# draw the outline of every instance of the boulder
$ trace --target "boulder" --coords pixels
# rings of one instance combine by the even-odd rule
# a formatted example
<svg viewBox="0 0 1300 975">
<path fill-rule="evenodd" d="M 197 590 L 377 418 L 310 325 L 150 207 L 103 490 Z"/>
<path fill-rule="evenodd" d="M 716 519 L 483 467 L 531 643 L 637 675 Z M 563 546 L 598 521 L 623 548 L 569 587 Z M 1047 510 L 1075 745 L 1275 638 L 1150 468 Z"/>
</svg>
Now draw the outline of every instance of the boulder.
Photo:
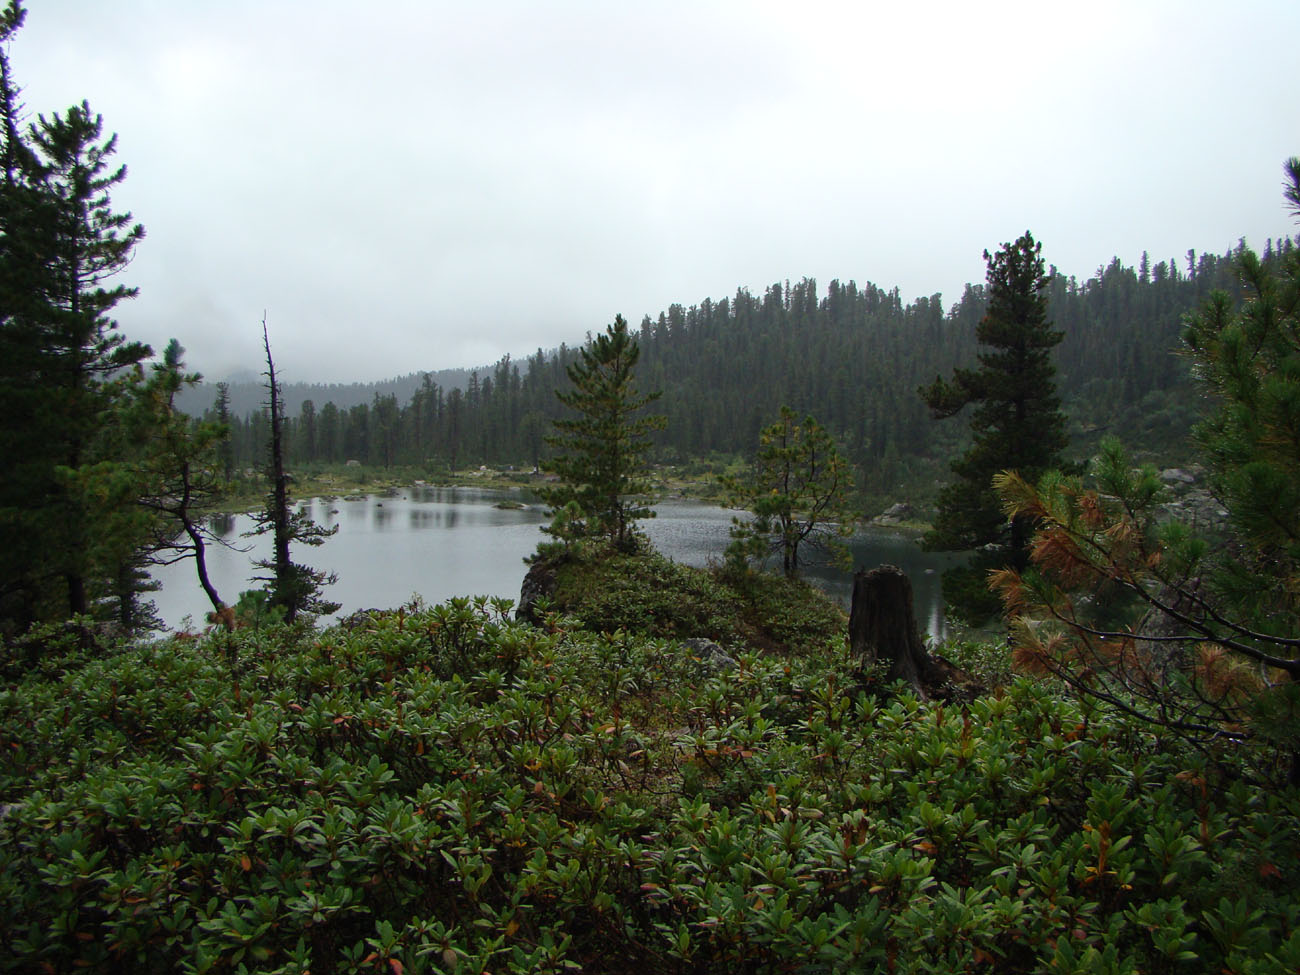
<svg viewBox="0 0 1300 975">
<path fill-rule="evenodd" d="M 735 669 L 737 665 L 735 660 L 725 652 L 721 646 L 712 640 L 701 638 L 690 638 L 682 641 L 683 645 L 691 655 L 699 659 L 705 670 L 711 674 L 717 674 L 729 672 Z"/>
<path fill-rule="evenodd" d="M 1195 488 L 1184 493 L 1180 497 L 1161 506 L 1164 516 L 1185 522 L 1198 530 L 1207 531 L 1215 531 L 1221 529 L 1228 520 L 1228 512 L 1219 500 L 1208 491 L 1202 488 Z"/>
<path fill-rule="evenodd" d="M 874 523 L 882 525 L 897 525 L 914 518 L 915 512 L 911 505 L 905 502 L 899 502 L 892 505 L 885 511 L 873 519 Z"/>
</svg>

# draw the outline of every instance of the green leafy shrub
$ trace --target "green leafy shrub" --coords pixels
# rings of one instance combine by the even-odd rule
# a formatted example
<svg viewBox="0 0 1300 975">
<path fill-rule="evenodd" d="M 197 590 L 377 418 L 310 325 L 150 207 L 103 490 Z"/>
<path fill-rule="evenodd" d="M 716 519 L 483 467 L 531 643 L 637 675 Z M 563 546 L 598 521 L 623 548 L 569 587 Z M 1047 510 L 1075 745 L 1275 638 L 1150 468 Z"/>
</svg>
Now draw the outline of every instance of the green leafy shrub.
<svg viewBox="0 0 1300 975">
<path fill-rule="evenodd" d="M 687 972 L 782 971 L 1027 972 L 1294 971 L 1300 954 L 1294 872 L 1300 859 L 1300 795 L 1262 790 L 1190 758 L 1172 741 L 1022 679 L 962 709 L 861 693 L 842 641 L 807 657 L 738 653 L 733 670 L 709 675 L 672 640 L 584 631 L 562 616 L 540 629 L 510 623 L 506 603 L 461 599 L 439 607 L 377 614 L 322 633 L 274 627 L 236 631 L 234 655 L 221 635 L 130 647 L 62 672 L 34 672 L 0 692 L 0 926 L 4 969 L 326 972 Z"/>
</svg>

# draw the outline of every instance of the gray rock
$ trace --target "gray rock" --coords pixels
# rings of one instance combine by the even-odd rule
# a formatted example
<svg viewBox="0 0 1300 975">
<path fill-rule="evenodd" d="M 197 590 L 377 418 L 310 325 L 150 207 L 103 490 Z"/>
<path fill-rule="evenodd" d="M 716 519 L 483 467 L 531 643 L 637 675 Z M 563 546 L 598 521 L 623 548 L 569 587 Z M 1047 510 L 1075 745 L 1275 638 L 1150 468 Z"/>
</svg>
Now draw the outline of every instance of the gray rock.
<svg viewBox="0 0 1300 975">
<path fill-rule="evenodd" d="M 1196 483 L 1197 479 L 1196 475 L 1187 470 L 1179 468 L 1172 468 L 1161 471 L 1159 475 L 1160 480 L 1166 484 L 1171 485 L 1179 484 L 1188 485 Z"/>
<path fill-rule="evenodd" d="M 1164 517 L 1182 521 L 1201 531 L 1215 531 L 1223 527 L 1229 514 L 1220 501 L 1203 488 L 1193 488 L 1177 499 L 1166 503 L 1160 507 Z"/>
<path fill-rule="evenodd" d="M 905 502 L 898 502 L 891 506 L 885 511 L 873 519 L 874 524 L 887 525 L 899 524 L 913 518 L 915 513 L 911 505 Z"/>
<path fill-rule="evenodd" d="M 683 646 L 695 657 L 699 659 L 705 670 L 712 674 L 717 674 L 729 672 L 735 669 L 737 665 L 735 660 L 725 652 L 721 646 L 714 641 L 703 638 L 690 638 L 682 641 Z"/>
</svg>

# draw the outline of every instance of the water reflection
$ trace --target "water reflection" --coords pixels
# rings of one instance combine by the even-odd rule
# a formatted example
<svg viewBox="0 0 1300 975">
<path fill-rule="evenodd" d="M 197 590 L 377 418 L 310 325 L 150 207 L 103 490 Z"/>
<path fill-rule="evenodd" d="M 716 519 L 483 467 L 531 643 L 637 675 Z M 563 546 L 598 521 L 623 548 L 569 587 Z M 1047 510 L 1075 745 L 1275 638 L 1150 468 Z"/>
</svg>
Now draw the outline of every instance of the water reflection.
<svg viewBox="0 0 1300 975">
<path fill-rule="evenodd" d="M 223 539 L 231 535 L 235 529 L 236 515 L 225 513 L 216 513 L 208 516 L 208 526 L 214 535 Z"/>
<path fill-rule="evenodd" d="M 411 528 L 417 530 L 433 528 L 440 520 L 440 513 L 433 511 L 416 508 L 412 508 L 409 512 L 409 524 Z"/>
</svg>

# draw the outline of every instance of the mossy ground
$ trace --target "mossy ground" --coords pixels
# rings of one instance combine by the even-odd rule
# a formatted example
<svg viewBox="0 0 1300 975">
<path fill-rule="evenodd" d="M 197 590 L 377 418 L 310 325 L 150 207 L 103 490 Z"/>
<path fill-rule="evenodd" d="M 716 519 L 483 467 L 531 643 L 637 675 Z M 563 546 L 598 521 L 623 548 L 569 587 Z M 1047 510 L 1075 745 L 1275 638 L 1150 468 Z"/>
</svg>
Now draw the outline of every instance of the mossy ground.
<svg viewBox="0 0 1300 975">
<path fill-rule="evenodd" d="M 802 654 L 818 652 L 846 634 L 847 616 L 833 600 L 807 582 L 763 573 L 736 573 L 717 568 L 700 569 L 677 563 L 654 551 L 626 554 L 595 548 L 576 550 L 556 561 L 557 590 L 553 600 L 554 608 L 580 621 L 585 628 L 602 632 L 623 631 L 645 637 L 669 639 L 708 638 L 730 648 L 746 648 L 768 652 Z"/>
</svg>

